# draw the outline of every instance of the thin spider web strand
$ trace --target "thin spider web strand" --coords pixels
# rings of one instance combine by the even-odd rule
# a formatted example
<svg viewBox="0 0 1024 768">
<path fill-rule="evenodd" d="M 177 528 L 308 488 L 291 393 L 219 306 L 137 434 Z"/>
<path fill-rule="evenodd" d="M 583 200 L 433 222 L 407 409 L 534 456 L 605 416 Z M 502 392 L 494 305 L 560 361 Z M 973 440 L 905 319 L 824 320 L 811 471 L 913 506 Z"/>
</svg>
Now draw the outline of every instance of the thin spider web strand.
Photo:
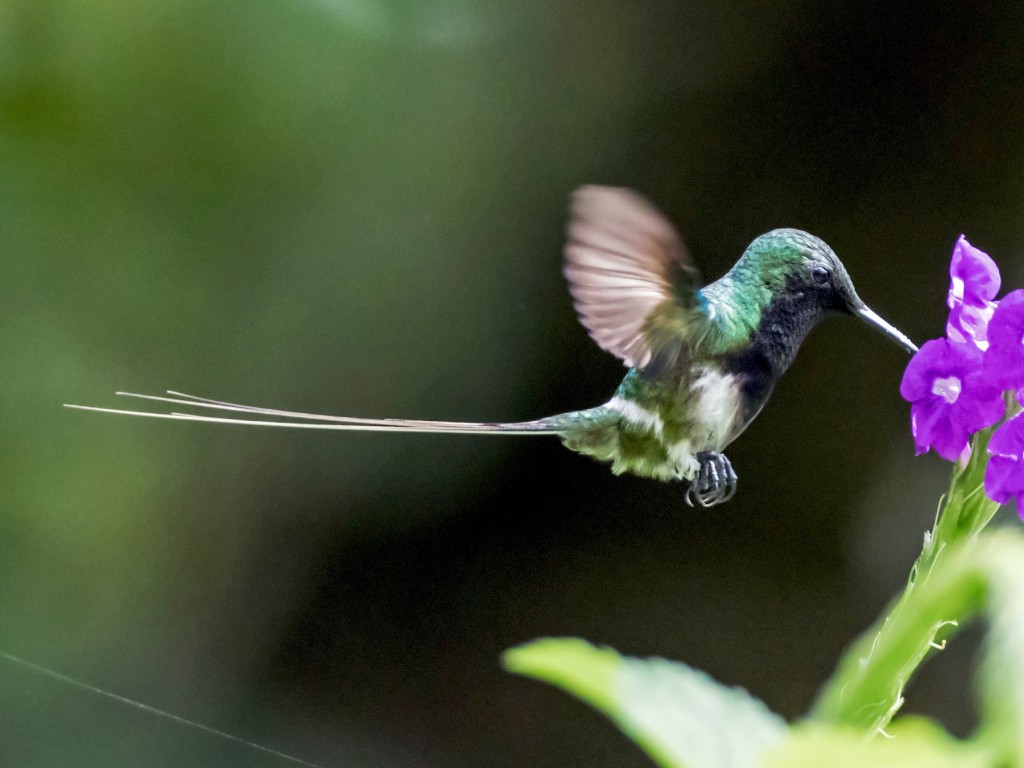
<svg viewBox="0 0 1024 768">
<path fill-rule="evenodd" d="M 9 662 L 70 686 L 135 708 L 218 737 L 308 768 L 324 768 L 315 764 L 200 723 L 192 721 L 177 715 L 94 686 L 0 650 L 0 658 Z"/>
</svg>

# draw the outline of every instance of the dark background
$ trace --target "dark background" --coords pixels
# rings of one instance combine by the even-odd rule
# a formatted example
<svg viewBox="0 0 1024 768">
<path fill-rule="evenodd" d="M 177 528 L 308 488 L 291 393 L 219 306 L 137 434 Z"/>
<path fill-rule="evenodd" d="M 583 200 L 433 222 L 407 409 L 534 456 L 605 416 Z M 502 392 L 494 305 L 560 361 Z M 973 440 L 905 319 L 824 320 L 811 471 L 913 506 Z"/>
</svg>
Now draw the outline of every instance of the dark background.
<svg viewBox="0 0 1024 768">
<path fill-rule="evenodd" d="M 682 487 L 623 477 L 561 448 L 555 439 L 291 432 L 121 419 L 63 410 L 61 402 L 115 405 L 114 389 L 156 392 L 169 388 L 255 404 L 338 414 L 472 420 L 520 420 L 604 402 L 624 372 L 577 325 L 559 269 L 567 195 L 582 182 L 631 185 L 650 197 L 675 220 L 709 280 L 726 270 L 755 235 L 780 225 L 807 228 L 834 246 L 871 307 L 919 341 L 942 334 L 949 250 L 960 231 L 999 260 L 1009 288 L 1019 280 L 1024 230 L 1024 18 L 1021 4 L 695 3 L 542 0 L 500 5 L 473 0 L 0 0 L 0 650 L 325 766 L 646 766 L 645 758 L 600 717 L 567 696 L 500 670 L 501 650 L 536 636 L 574 634 L 635 654 L 675 657 L 749 690 L 790 719 L 804 712 L 843 649 L 902 585 L 945 484 L 948 467 L 934 457 L 915 459 L 899 383 L 906 354 L 853 320 L 832 320 L 813 334 L 761 417 L 728 452 L 742 479 L 735 501 L 706 512 L 684 507 Z M 16 766 L 281 766 L 287 763 L 0 663 L 0 764 Z M 970 637 L 954 643 L 908 691 L 908 704 L 963 734 L 970 729 Z"/>
</svg>

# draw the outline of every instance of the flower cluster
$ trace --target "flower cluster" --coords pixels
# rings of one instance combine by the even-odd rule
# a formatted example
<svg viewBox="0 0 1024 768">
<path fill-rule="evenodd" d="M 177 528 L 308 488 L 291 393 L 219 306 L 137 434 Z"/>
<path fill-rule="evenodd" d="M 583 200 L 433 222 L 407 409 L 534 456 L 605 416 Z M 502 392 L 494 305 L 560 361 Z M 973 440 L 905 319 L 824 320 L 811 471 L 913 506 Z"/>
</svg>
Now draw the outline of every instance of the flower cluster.
<svg viewBox="0 0 1024 768">
<path fill-rule="evenodd" d="M 994 261 L 961 236 L 954 247 L 950 268 L 951 283 L 947 303 L 950 310 L 945 338 L 927 341 L 909 363 L 901 383 L 901 395 L 911 403 L 912 430 L 918 455 L 932 448 L 945 459 L 955 461 L 969 454 L 968 442 L 972 434 L 998 423 L 1006 413 L 1005 391 L 1013 391 L 1018 401 L 1024 404 L 1024 290 L 1013 291 L 997 302 L 996 297 L 1000 287 L 1000 273 Z M 989 457 L 984 483 L 987 496 L 999 503 L 1024 496 L 1024 413 L 1010 418 L 996 429 L 988 444 Z"/>
</svg>

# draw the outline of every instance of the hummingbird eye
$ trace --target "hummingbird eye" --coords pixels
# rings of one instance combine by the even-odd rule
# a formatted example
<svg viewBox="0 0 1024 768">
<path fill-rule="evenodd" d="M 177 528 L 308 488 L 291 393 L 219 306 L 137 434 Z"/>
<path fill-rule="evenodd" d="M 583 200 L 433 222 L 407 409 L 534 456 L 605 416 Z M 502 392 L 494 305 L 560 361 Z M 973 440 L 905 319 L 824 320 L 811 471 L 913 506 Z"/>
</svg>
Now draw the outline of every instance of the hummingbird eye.
<svg viewBox="0 0 1024 768">
<path fill-rule="evenodd" d="M 830 272 L 826 267 L 819 265 L 815 265 L 810 272 L 813 279 L 817 284 L 822 285 L 826 284 L 830 279 Z"/>
</svg>

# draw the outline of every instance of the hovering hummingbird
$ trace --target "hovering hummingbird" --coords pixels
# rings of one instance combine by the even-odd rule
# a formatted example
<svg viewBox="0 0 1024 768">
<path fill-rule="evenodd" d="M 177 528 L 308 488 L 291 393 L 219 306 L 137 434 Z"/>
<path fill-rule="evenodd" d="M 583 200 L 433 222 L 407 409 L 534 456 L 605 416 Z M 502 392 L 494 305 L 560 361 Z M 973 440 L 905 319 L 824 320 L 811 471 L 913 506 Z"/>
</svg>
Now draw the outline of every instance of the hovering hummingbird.
<svg viewBox="0 0 1024 768">
<path fill-rule="evenodd" d="M 857 294 L 846 269 L 829 246 L 814 235 L 795 229 L 777 229 L 755 238 L 729 272 L 705 288 L 674 226 L 650 203 L 632 190 L 587 185 L 573 193 L 563 271 L 580 321 L 600 347 L 618 357 L 630 369 L 610 400 L 596 407 L 513 424 L 340 417 L 248 406 L 168 391 L 167 397 L 118 392 L 122 395 L 173 404 L 233 412 L 237 417 L 216 417 L 177 412 L 160 413 L 81 406 L 68 407 L 122 414 L 204 422 L 316 429 L 522 435 L 557 435 L 568 448 L 611 464 L 612 472 L 687 482 L 686 503 L 709 507 L 731 499 L 737 488 L 737 476 L 723 451 L 761 411 L 778 379 L 790 365 L 806 335 L 818 321 L 830 313 L 851 313 L 877 328 L 911 352 L 918 351 L 910 339 L 867 307 Z"/>
</svg>

